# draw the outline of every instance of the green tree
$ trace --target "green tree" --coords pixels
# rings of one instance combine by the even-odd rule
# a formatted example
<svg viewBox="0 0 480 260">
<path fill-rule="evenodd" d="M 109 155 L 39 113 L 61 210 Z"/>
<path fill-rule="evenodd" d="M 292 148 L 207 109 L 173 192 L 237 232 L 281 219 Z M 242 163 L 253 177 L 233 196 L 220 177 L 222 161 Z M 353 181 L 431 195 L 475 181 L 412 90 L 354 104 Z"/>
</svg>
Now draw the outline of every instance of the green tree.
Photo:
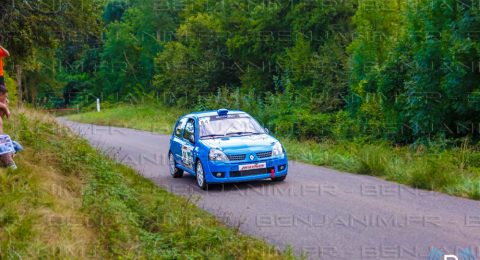
<svg viewBox="0 0 480 260">
<path fill-rule="evenodd" d="M 21 81 L 27 77 L 35 77 L 41 75 L 49 75 L 48 81 L 55 85 L 59 84 L 54 77 L 55 73 L 51 74 L 51 64 L 59 64 L 55 52 L 72 39 L 79 39 L 80 41 L 97 34 L 100 28 L 100 23 L 98 17 L 102 2 L 96 1 L 73 0 L 59 5 L 58 1 L 49 0 L 45 1 L 6 1 L 0 6 L 1 22 L 0 34 L 3 39 L 2 43 L 11 51 L 10 64 L 16 64 L 15 68 L 9 67 L 9 71 L 14 71 L 18 80 L 20 102 L 23 98 L 23 91 L 29 92 L 28 88 L 37 86 L 37 84 L 22 86 Z M 27 79 L 22 82 L 29 82 L 35 83 L 37 79 Z M 44 91 L 41 89 L 32 89 L 31 92 Z"/>
<path fill-rule="evenodd" d="M 157 74 L 155 78 L 155 87 L 165 95 L 169 95 L 175 99 L 185 99 L 195 98 L 200 95 L 206 95 L 210 93 L 214 93 L 218 87 L 230 84 L 232 79 L 228 65 L 230 63 L 226 54 L 226 50 L 224 40 L 221 36 L 221 24 L 214 16 L 204 13 L 199 13 L 187 18 L 183 24 L 178 28 L 177 33 L 178 41 L 171 42 L 165 44 L 165 50 L 159 54 L 156 60 L 157 70 Z"/>
<path fill-rule="evenodd" d="M 129 98 L 131 94 L 153 93 L 155 90 L 153 87 L 152 82 L 155 72 L 154 59 L 162 49 L 162 42 L 164 34 L 173 31 L 176 26 L 176 12 L 160 12 L 155 8 L 158 1 L 152 0 L 144 1 L 131 1 L 129 8 L 125 10 L 119 21 L 113 21 L 107 25 L 104 42 L 100 55 L 100 66 L 99 71 L 96 77 L 97 87 L 95 91 L 96 95 L 102 94 L 112 100 Z M 118 13 L 107 8 L 104 16 L 112 16 L 106 12 Z"/>
<path fill-rule="evenodd" d="M 478 98 L 480 77 L 475 65 L 479 58 L 479 34 L 472 33 L 480 28 L 480 21 L 478 17 L 478 8 L 471 6 L 459 6 L 456 1 L 444 1 L 436 0 L 420 2 L 420 6 L 410 5 L 407 12 L 407 32 L 405 36 L 394 50 L 390 59 L 379 73 L 380 92 L 388 98 L 383 107 L 385 111 L 395 116 L 396 122 L 399 127 L 397 138 L 403 141 L 408 141 L 439 136 L 463 136 L 472 132 L 473 126 L 480 119 L 479 114 Z"/>
</svg>

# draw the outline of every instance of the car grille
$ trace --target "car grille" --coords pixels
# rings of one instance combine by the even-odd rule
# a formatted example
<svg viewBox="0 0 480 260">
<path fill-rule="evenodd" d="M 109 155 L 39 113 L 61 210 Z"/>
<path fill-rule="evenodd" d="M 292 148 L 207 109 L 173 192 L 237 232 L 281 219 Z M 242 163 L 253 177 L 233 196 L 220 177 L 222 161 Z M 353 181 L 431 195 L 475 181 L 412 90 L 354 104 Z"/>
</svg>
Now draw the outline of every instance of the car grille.
<svg viewBox="0 0 480 260">
<path fill-rule="evenodd" d="M 246 155 L 244 154 L 239 154 L 237 155 L 227 155 L 227 157 L 228 157 L 230 161 L 240 161 L 245 160 Z"/>
<path fill-rule="evenodd" d="M 259 159 L 271 157 L 272 155 L 272 151 L 267 151 L 269 152 L 261 152 L 256 154 Z"/>
<path fill-rule="evenodd" d="M 270 173 L 275 168 L 271 167 L 270 168 L 260 169 L 256 169 L 245 171 L 231 171 L 230 173 L 230 177 L 241 177 L 257 175 L 265 174 Z"/>
</svg>

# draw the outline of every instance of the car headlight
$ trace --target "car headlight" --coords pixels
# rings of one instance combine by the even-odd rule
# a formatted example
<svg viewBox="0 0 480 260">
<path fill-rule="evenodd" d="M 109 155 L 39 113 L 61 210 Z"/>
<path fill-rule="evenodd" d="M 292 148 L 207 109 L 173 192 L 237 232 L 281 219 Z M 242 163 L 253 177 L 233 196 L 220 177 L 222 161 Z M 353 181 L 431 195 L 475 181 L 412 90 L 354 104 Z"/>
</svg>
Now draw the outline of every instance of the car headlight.
<svg viewBox="0 0 480 260">
<path fill-rule="evenodd" d="M 280 142 L 278 142 L 274 144 L 272 151 L 272 156 L 280 156 L 284 154 L 284 150 Z"/>
<path fill-rule="evenodd" d="M 224 162 L 229 161 L 228 157 L 220 150 L 216 149 L 211 149 L 209 153 L 209 160 L 214 161 L 220 162 Z"/>
</svg>

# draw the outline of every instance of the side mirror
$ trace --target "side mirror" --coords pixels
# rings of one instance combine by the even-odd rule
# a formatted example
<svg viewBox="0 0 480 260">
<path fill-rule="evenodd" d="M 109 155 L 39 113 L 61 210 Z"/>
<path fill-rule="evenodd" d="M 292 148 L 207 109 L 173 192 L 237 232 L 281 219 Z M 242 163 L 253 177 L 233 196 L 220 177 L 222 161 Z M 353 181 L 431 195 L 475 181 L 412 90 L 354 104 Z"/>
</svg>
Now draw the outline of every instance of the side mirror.
<svg viewBox="0 0 480 260">
<path fill-rule="evenodd" d="M 269 134 L 270 133 L 268 128 L 264 128 L 266 134 Z"/>
</svg>

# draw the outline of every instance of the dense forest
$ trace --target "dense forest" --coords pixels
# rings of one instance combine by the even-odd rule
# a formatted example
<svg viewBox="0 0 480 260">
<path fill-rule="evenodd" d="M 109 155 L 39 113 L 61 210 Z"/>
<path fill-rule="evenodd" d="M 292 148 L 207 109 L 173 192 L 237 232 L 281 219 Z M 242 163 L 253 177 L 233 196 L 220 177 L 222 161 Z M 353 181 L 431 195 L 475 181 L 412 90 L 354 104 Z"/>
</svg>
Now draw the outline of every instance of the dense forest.
<svg viewBox="0 0 480 260">
<path fill-rule="evenodd" d="M 214 109 L 225 107 L 246 110 L 278 134 L 311 139 L 340 138 L 364 141 L 382 139 L 397 143 L 425 143 L 435 140 L 456 140 L 466 136 L 477 141 L 480 132 L 480 15 L 478 1 L 468 0 L 309 0 L 126 0 L 92 1 L 70 0 L 62 4 L 52 0 L 15 2 L 0 6 L 2 15 L 1 44 L 12 51 L 12 58 L 7 61 L 7 71 L 21 79 L 18 96 L 35 106 L 52 107 L 89 106 L 97 96 L 104 104 L 154 102 L 194 109 Z"/>
</svg>

